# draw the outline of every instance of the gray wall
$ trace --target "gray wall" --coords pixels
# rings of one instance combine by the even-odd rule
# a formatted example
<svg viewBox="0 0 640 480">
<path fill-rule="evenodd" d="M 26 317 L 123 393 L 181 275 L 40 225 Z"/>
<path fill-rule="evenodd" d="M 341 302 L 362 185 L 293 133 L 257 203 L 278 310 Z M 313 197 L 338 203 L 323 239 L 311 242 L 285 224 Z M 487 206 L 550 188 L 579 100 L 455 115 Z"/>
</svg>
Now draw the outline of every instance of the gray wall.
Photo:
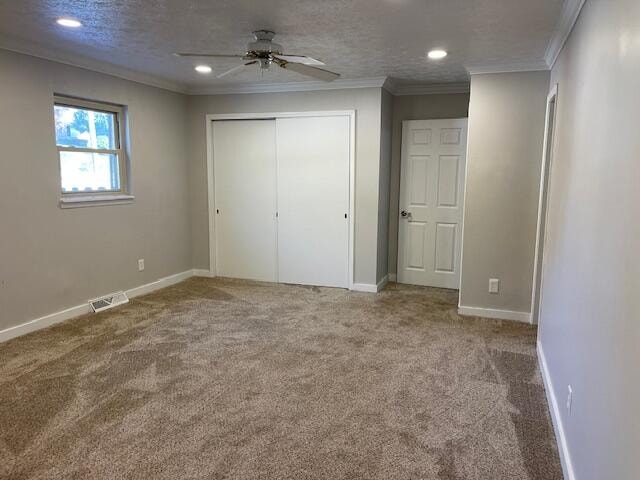
<svg viewBox="0 0 640 480">
<path fill-rule="evenodd" d="M 472 75 L 469 114 L 469 131 L 463 242 L 462 273 L 460 305 L 465 306 L 521 312 L 530 312 L 532 282 L 546 99 L 549 83 L 549 72 Z M 500 294 L 488 294 L 489 278 L 500 278 Z"/>
<path fill-rule="evenodd" d="M 388 258 L 388 268 L 390 273 L 397 273 L 398 229 L 401 151 L 402 137 L 402 120 L 414 120 L 460 118 L 468 117 L 469 94 L 432 94 L 430 95 L 419 95 L 397 96 L 393 97 L 392 132 L 392 153 L 390 179 L 390 184 Z"/>
<path fill-rule="evenodd" d="M 640 388 L 638 369 L 640 362 L 640 294 L 640 142 L 638 114 L 640 106 L 640 3 L 636 0 L 593 0 L 586 3 L 573 32 L 552 71 L 551 83 L 559 85 L 557 121 L 551 178 L 539 338 L 546 358 L 577 480 L 640 479 Z M 573 403 L 570 415 L 565 408 L 567 384 L 573 387 Z"/>
<path fill-rule="evenodd" d="M 186 102 L 183 96 L 90 71 L 0 50 L 0 113 L 3 119 L 0 134 L 2 153 L 0 167 L 0 330 L 83 303 L 96 296 L 141 285 L 191 268 L 188 181 L 188 171 L 186 159 Z M 128 105 L 130 123 L 132 182 L 135 199 L 134 204 L 68 209 L 59 209 L 60 185 L 58 161 L 54 135 L 53 92 Z M 137 258 L 145 258 L 146 270 L 138 273 Z"/>
<path fill-rule="evenodd" d="M 378 238 L 377 281 L 379 282 L 387 276 L 389 272 L 388 258 L 389 242 L 390 176 L 391 171 L 393 108 L 393 96 L 385 90 L 382 90 L 381 117 L 380 156 L 379 190 L 378 213 Z"/>
<path fill-rule="evenodd" d="M 382 89 L 378 88 L 364 88 L 326 91 L 200 96 L 193 96 L 188 98 L 190 165 L 190 185 L 192 212 L 193 262 L 196 268 L 209 269 L 207 178 L 205 114 L 315 111 L 330 110 L 356 110 L 355 249 L 355 278 L 357 283 L 376 284 L 378 249 L 378 215 L 380 160 L 381 104 Z"/>
</svg>

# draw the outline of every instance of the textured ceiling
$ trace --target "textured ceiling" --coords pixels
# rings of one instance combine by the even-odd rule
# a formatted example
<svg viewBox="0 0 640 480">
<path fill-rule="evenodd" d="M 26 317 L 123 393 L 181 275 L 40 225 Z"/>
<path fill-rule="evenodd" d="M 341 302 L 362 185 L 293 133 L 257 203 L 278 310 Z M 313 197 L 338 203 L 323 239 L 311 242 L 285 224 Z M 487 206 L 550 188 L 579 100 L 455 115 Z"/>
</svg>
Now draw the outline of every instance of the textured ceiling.
<svg viewBox="0 0 640 480">
<path fill-rule="evenodd" d="M 104 62 L 170 82 L 184 89 L 200 89 L 204 87 L 243 83 L 306 81 L 307 77 L 273 68 L 262 78 L 252 69 L 216 81 L 215 75 L 203 76 L 193 71 L 195 60 L 174 57 L 171 53 L 179 51 L 206 51 L 224 53 L 244 53 L 247 42 L 252 40 L 251 31 L 262 28 L 275 30 L 278 34 L 275 40 L 284 46 L 286 53 L 309 55 L 324 61 L 328 68 L 349 79 L 389 76 L 401 83 L 441 83 L 467 81 L 467 66 L 489 68 L 514 64 L 523 65 L 541 63 L 562 7 L 562 0 L 156 0 L 17 0 L 0 2 L 0 46 L 47 57 L 81 58 Z M 64 29 L 53 22 L 58 16 L 70 16 L 82 21 L 85 27 L 78 29 Z M 425 52 L 435 46 L 449 50 L 449 57 L 437 62 L 425 60 Z M 216 73 L 237 65 L 236 60 L 208 60 Z"/>
</svg>

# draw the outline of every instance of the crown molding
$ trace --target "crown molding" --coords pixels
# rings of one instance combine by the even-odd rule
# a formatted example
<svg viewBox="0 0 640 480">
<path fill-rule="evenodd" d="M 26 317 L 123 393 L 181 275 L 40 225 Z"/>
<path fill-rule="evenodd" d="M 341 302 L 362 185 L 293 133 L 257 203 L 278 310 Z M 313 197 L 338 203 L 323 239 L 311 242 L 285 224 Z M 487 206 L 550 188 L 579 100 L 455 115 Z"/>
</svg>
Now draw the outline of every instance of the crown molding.
<svg viewBox="0 0 640 480">
<path fill-rule="evenodd" d="M 513 73 L 533 71 L 543 71 L 550 70 L 545 60 L 539 60 L 539 61 L 520 63 L 513 63 L 490 65 L 467 65 L 466 68 L 470 75 L 500 73 Z"/>
<path fill-rule="evenodd" d="M 440 84 L 399 84 L 390 77 L 375 77 L 355 79 L 338 79 L 332 82 L 311 81 L 262 84 L 232 84 L 216 85 L 200 88 L 187 88 L 182 84 L 80 55 L 61 51 L 28 41 L 17 41 L 8 36 L 0 34 L 0 48 L 10 51 L 105 74 L 146 85 L 188 95 L 206 95 L 293 92 L 376 87 L 385 89 L 395 96 L 409 95 L 469 93 L 469 83 L 465 82 Z M 469 65 L 465 67 L 470 75 L 496 73 L 509 73 L 547 70 L 551 69 L 569 36 L 586 0 L 564 0 L 562 10 L 552 37 L 549 43 L 543 60 L 533 62 L 490 65 Z"/>
<path fill-rule="evenodd" d="M 470 86 L 469 82 L 444 83 L 438 84 L 398 84 L 393 78 L 388 78 L 383 87 L 393 95 L 395 96 L 418 95 L 443 94 L 462 94 L 470 92 Z"/>
<path fill-rule="evenodd" d="M 564 0 L 561 14 L 552 37 L 549 43 L 545 54 L 545 58 L 548 68 L 551 69 L 554 65 L 576 22 L 585 3 L 585 0 Z"/>
<path fill-rule="evenodd" d="M 7 36 L 0 34 L 0 49 L 9 51 L 79 68 L 108 75 L 130 81 L 178 93 L 186 93 L 186 89 L 182 85 L 151 75 L 132 70 L 105 62 L 93 59 L 73 53 L 62 52 L 45 46 L 26 41 L 16 41 Z"/>
<path fill-rule="evenodd" d="M 372 78 L 348 79 L 338 79 L 331 82 L 316 81 L 300 82 L 273 83 L 251 84 L 238 84 L 214 85 L 207 87 L 195 89 L 189 89 L 186 93 L 190 95 L 209 95 L 232 94 L 271 93 L 328 90 L 375 87 L 380 88 L 384 85 L 387 77 L 370 77 Z"/>
</svg>

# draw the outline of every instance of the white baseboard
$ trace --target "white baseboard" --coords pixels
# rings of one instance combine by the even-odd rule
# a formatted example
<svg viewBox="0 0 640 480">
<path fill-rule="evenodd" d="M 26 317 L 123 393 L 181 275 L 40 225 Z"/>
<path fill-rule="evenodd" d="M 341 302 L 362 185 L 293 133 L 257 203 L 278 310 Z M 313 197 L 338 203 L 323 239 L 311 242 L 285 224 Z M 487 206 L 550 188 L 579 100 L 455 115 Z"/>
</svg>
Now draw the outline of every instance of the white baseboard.
<svg viewBox="0 0 640 480">
<path fill-rule="evenodd" d="M 537 345 L 537 350 L 541 373 L 544 383 L 546 396 L 552 420 L 564 475 L 565 480 L 577 480 L 574 472 L 562 421 L 560 413 L 559 406 L 551 379 L 543 349 L 541 344 L 538 340 Z"/>
<path fill-rule="evenodd" d="M 518 322 L 531 323 L 531 312 L 523 312 L 494 309 L 489 309 L 477 307 L 472 307 L 459 305 L 458 312 L 460 315 L 473 316 L 498 319 L 518 321 Z"/>
<path fill-rule="evenodd" d="M 354 291 L 363 292 L 373 293 L 377 293 L 377 285 L 372 284 L 354 283 L 350 289 L 350 290 Z"/>
<path fill-rule="evenodd" d="M 11 339 L 67 320 L 73 318 L 90 313 L 92 310 L 89 304 L 86 303 L 35 319 L 22 324 L 11 327 L 0 331 L 0 343 L 7 341 Z"/>
<path fill-rule="evenodd" d="M 350 289 L 350 290 L 355 291 L 372 293 L 376 293 L 382 290 L 389 280 L 388 275 L 387 275 L 376 284 L 354 283 Z"/>
<path fill-rule="evenodd" d="M 131 298 L 147 294 L 159 289 L 164 288 L 183 281 L 195 275 L 193 270 L 189 270 L 184 272 L 183 272 L 159 279 L 159 280 L 125 291 L 126 294 Z"/>
<path fill-rule="evenodd" d="M 216 277 L 214 273 L 207 269 L 194 269 L 193 272 L 195 277 L 204 277 L 211 278 Z"/>
<path fill-rule="evenodd" d="M 73 307 L 38 318 L 0 331 L 0 343 L 25 334 L 48 327 L 55 324 L 89 313 L 93 311 L 87 302 Z M 180 282 L 194 276 L 194 270 L 187 270 L 187 271 L 162 278 L 158 280 L 126 291 L 125 293 L 131 298 L 149 293 L 154 291 Z"/>
<path fill-rule="evenodd" d="M 388 278 L 389 282 L 396 282 L 397 280 L 397 274 L 395 273 L 389 273 Z"/>
</svg>

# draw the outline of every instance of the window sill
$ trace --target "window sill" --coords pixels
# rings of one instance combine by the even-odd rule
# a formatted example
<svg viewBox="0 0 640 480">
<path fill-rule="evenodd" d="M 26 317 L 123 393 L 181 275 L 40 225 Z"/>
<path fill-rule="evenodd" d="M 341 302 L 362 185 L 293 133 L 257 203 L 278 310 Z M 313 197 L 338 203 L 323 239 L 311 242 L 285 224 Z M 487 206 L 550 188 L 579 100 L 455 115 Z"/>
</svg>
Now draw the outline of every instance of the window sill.
<svg viewBox="0 0 640 480">
<path fill-rule="evenodd" d="M 76 208 L 96 206 L 116 205 L 129 204 L 133 203 L 135 197 L 131 195 L 121 194 L 115 194 L 113 195 L 93 195 L 66 197 L 60 198 L 60 207 L 64 209 L 67 208 Z"/>
</svg>

